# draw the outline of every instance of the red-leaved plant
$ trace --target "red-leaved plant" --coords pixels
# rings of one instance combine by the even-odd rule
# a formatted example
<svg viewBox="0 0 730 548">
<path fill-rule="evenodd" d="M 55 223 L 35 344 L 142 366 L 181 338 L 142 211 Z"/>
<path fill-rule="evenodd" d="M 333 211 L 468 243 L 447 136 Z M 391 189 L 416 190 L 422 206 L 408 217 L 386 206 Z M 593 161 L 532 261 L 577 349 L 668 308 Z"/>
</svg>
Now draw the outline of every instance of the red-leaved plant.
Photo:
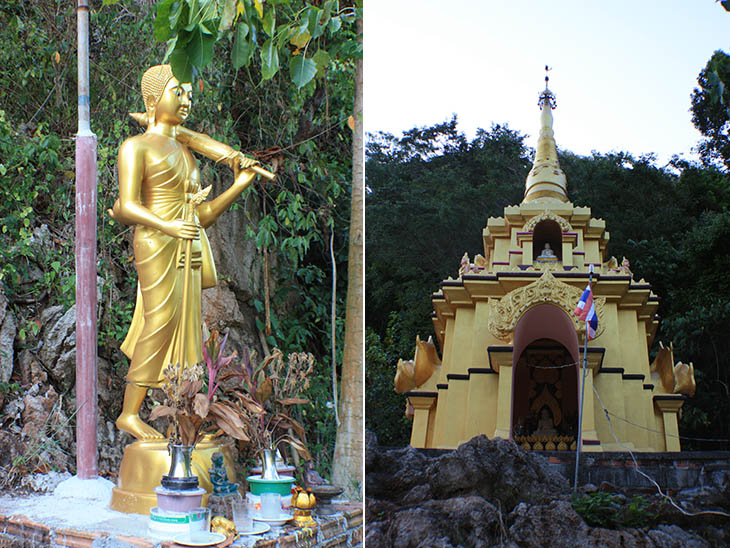
<svg viewBox="0 0 730 548">
<path fill-rule="evenodd" d="M 290 353 L 286 363 L 278 348 L 257 364 L 256 354 L 245 349 L 240 363 L 235 361 L 236 353 L 223 358 L 227 335 L 219 342 L 220 334 L 214 330 L 203 347 L 204 363 L 187 368 L 170 364 L 163 372 L 165 379 L 161 388 L 166 396 L 164 404 L 154 407 L 150 415 L 150 420 L 166 416 L 171 418 L 168 434 L 171 443 L 194 446 L 208 433 L 224 433 L 236 439 L 252 443 L 257 453 L 264 449 L 275 450 L 280 443 L 289 443 L 303 458 L 312 459 L 306 447 L 304 427 L 290 414 L 294 405 L 310 403 L 302 394 L 309 388 L 309 376 L 314 370 L 314 356 L 310 353 Z M 207 386 L 207 392 L 200 391 Z"/>
<path fill-rule="evenodd" d="M 168 437 L 171 443 L 195 446 L 205 434 L 218 430 L 238 440 L 250 441 L 246 433 L 247 429 L 236 402 L 231 402 L 228 398 L 222 397 L 219 390 L 221 373 L 236 357 L 235 353 L 223 358 L 223 352 L 227 339 L 227 334 L 220 343 L 218 331 L 213 331 L 203 347 L 204 364 L 197 364 L 191 367 L 170 364 L 162 371 L 165 379 L 161 387 L 166 397 L 165 402 L 153 408 L 150 414 L 150 420 L 162 417 L 171 417 L 170 426 L 168 430 Z M 253 411 L 263 412 L 264 410 L 250 402 Z M 207 392 L 200 391 L 207 386 Z"/>
</svg>

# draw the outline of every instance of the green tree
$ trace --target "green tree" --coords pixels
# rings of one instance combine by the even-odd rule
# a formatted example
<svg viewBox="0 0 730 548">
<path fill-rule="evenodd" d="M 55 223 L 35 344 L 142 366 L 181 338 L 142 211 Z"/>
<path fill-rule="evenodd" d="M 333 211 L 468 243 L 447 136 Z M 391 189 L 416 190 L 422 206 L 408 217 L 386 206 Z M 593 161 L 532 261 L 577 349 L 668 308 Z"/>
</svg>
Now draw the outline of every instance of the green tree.
<svg viewBox="0 0 730 548">
<path fill-rule="evenodd" d="M 297 0 L 279 0 L 265 3 L 260 0 L 158 0 L 154 34 L 158 41 L 167 43 L 167 57 L 177 77 L 182 81 L 195 81 L 213 60 L 216 43 L 220 41 L 230 42 L 231 63 L 235 69 L 256 67 L 262 81 L 270 79 L 286 68 L 290 80 L 298 90 L 323 75 L 333 61 L 352 60 L 359 50 L 354 26 L 359 8 L 338 0 L 326 0 L 320 3 Z"/>
<path fill-rule="evenodd" d="M 504 206 L 519 202 L 529 166 L 529 159 L 522 136 L 504 126 L 494 126 L 490 131 L 480 130 L 470 143 L 457 128 L 457 119 L 425 128 L 413 128 L 398 139 L 383 133 L 371 135 L 367 148 L 366 179 L 367 193 L 366 197 L 367 233 L 366 312 L 367 322 L 379 335 L 384 335 L 391 311 L 401 311 L 402 332 L 412 345 L 416 335 L 431 331 L 429 295 L 438 290 L 438 283 L 449 275 L 456 275 L 462 255 L 467 250 L 471 256 L 483 252 L 481 232 L 489 216 L 500 216 Z"/>
<path fill-rule="evenodd" d="M 381 446 L 391 446 L 398 447 L 407 445 L 410 441 L 411 423 L 405 416 L 406 397 L 395 393 L 393 383 L 396 364 L 399 358 L 412 354 L 415 341 L 408 342 L 400 334 L 401 321 L 398 314 L 393 312 L 384 337 L 379 336 L 370 326 L 366 331 L 366 359 L 365 380 L 367 388 L 365 404 L 366 428 L 378 433 L 378 441 Z"/>
<path fill-rule="evenodd" d="M 363 354 L 364 324 L 363 312 L 364 306 L 363 276 L 364 272 L 364 172 L 362 111 L 363 107 L 362 85 L 363 71 L 362 60 L 358 60 L 356 71 L 356 86 L 354 110 L 355 125 L 353 143 L 353 176 L 348 271 L 346 328 L 343 355 L 340 405 L 338 430 L 333 460 L 333 482 L 345 486 L 348 498 L 362 500 L 364 484 L 362 475 L 363 451 L 363 380 L 364 358 Z"/>
<path fill-rule="evenodd" d="M 698 151 L 704 163 L 722 165 L 726 168 L 730 167 L 730 139 L 729 135 L 730 101 L 730 56 L 720 50 L 716 50 L 697 78 L 699 88 L 694 89 L 691 99 L 692 122 L 704 137 L 698 147 Z"/>
<path fill-rule="evenodd" d="M 261 0 L 158 0 L 155 27 L 156 39 L 167 43 L 167 57 L 179 81 L 194 81 L 201 77 L 205 68 L 213 60 L 216 44 L 229 48 L 232 69 L 245 71 L 251 80 L 268 81 L 287 69 L 291 96 L 307 97 L 300 121 L 320 108 L 325 99 L 325 109 L 329 108 L 327 83 L 331 72 L 344 69 L 350 78 L 347 86 L 353 91 L 354 109 L 348 119 L 356 134 L 351 153 L 352 177 L 348 256 L 352 271 L 348 275 L 347 311 L 340 397 L 342 403 L 334 453 L 334 477 L 346 487 L 348 496 L 360 497 L 362 450 L 362 384 L 363 327 L 361 322 L 363 241 L 362 192 L 362 129 L 362 79 L 360 66 L 362 54 L 362 1 L 353 4 L 332 0 L 317 2 L 298 0 L 278 0 L 264 4 Z M 302 193 L 289 191 L 278 195 L 275 209 L 279 222 L 283 215 L 290 223 L 312 231 L 316 228 L 304 211 L 291 211 L 290 200 L 301 201 Z M 265 217 L 259 227 L 260 243 L 267 246 L 274 241 L 275 221 L 269 223 Z M 312 236 L 302 229 L 297 236 L 299 241 Z M 326 224 L 332 228 L 334 222 L 331 217 Z M 307 130 L 300 122 L 300 130 Z"/>
</svg>

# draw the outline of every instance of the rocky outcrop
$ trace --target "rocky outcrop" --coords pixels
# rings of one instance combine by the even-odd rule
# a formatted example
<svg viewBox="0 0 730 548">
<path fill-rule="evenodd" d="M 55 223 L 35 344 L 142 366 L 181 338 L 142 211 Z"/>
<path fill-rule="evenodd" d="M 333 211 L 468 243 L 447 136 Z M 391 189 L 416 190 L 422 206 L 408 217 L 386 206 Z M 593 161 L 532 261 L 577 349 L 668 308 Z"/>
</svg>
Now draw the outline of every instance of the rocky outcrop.
<svg viewBox="0 0 730 548">
<path fill-rule="evenodd" d="M 580 546 L 581 540 L 585 538 L 589 528 L 567 500 L 563 499 L 540 505 L 530 505 L 524 502 L 517 505 L 510 514 L 509 536 L 520 546 L 538 548 L 544 546 L 545 539 L 554 539 L 551 545 L 569 547 Z"/>
<path fill-rule="evenodd" d="M 43 367 L 48 373 L 53 382 L 64 389 L 72 386 L 75 381 L 76 351 L 76 307 L 74 305 L 65 312 L 62 306 L 54 306 L 46 309 L 41 313 L 40 322 L 43 327 L 40 336 L 41 341 L 37 355 Z"/>
<path fill-rule="evenodd" d="M 215 329 L 229 334 L 225 354 L 227 355 L 236 349 L 241 356 L 243 348 L 255 349 L 259 347 L 257 332 L 254 316 L 250 313 L 246 317 L 241 310 L 241 304 L 227 281 L 221 280 L 215 287 L 204 290 L 202 296 L 202 319 L 209 330 Z"/>
<path fill-rule="evenodd" d="M 251 300 L 254 295 L 262 293 L 263 281 L 261 263 L 261 255 L 257 250 L 253 239 L 246 239 L 246 226 L 251 225 L 255 226 L 260 216 L 258 205 L 254 204 L 254 197 L 249 193 L 244 206 L 229 209 L 210 227 L 205 230 L 209 238 L 219 278 L 227 279 L 230 287 L 240 301 L 247 302 Z M 216 191 L 221 192 L 228 188 L 228 181 L 214 185 Z"/>
<path fill-rule="evenodd" d="M 702 536 L 677 525 L 660 524 L 640 528 L 612 529 L 589 526 L 576 511 L 570 501 L 570 486 L 566 479 L 549 468 L 545 457 L 523 450 L 511 441 L 476 437 L 453 451 L 426 452 L 410 448 L 380 449 L 374 433 L 366 432 L 366 544 L 368 548 L 389 547 L 480 547 L 541 548 L 547 546 L 558 548 L 591 547 L 677 548 L 682 547 L 702 548 L 727 543 L 721 520 L 709 526 L 706 518 L 693 521 L 694 525 L 703 524 Z M 678 512 L 666 511 L 652 523 L 679 521 Z"/>
<path fill-rule="evenodd" d="M 416 504 L 420 501 L 477 495 L 492 504 L 501 506 L 502 511 L 509 511 L 520 502 L 540 503 L 551 500 L 556 493 L 567 492 L 569 483 L 560 475 L 549 468 L 544 457 L 524 451 L 511 441 L 499 439 L 490 440 L 484 436 L 480 436 L 436 458 L 425 456 L 422 452 L 411 447 L 377 453 L 367 469 L 366 488 L 369 497 L 388 500 L 398 504 Z"/>
<path fill-rule="evenodd" d="M 8 306 L 8 302 L 4 294 L 0 290 L 0 382 L 7 382 L 9 381 L 13 371 L 14 342 L 16 334 L 16 323 L 13 315 Z"/>
<path fill-rule="evenodd" d="M 123 454 L 124 448 L 134 440 L 130 435 L 123 432 L 117 428 L 112 420 L 107 420 L 100 414 L 97 425 L 98 460 L 97 465 L 99 475 L 105 477 L 116 476 L 118 473 Z"/>
</svg>

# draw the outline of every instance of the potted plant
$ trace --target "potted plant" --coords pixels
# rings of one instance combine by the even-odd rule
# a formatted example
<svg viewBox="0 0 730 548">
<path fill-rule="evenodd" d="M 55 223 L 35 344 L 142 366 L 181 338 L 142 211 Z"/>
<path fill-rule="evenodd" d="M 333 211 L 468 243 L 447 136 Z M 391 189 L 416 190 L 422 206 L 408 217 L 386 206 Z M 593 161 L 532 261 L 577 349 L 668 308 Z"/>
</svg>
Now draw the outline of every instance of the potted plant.
<svg viewBox="0 0 730 548">
<path fill-rule="evenodd" d="M 239 388 L 232 391 L 241 403 L 240 412 L 245 417 L 246 433 L 262 463 L 262 474 L 247 477 L 252 494 L 264 492 L 277 492 L 288 496 L 293 478 L 288 476 L 280 478 L 276 469 L 275 456 L 277 448 L 283 443 L 290 445 L 306 460 L 311 458 L 306 446 L 304 427 L 292 416 L 293 406 L 310 402 L 302 396 L 309 386 L 309 377 L 314 369 L 314 356 L 310 353 L 290 353 L 285 361 L 282 353 L 277 349 L 257 364 L 256 353 L 245 349 L 239 366 L 234 366 L 225 378 L 234 378 L 240 382 Z"/>
<path fill-rule="evenodd" d="M 161 387 L 165 395 L 164 403 L 153 408 L 150 414 L 150 420 L 165 417 L 169 418 L 170 422 L 167 433 L 171 458 L 171 467 L 167 479 L 163 476 L 163 486 L 171 488 L 188 488 L 197 486 L 197 478 L 191 474 L 190 466 L 192 451 L 205 434 L 219 430 L 236 439 L 247 441 L 246 429 L 236 405 L 225 399 L 217 398 L 219 372 L 229 365 L 235 357 L 235 353 L 223 358 L 223 351 L 227 339 L 227 335 L 219 343 L 219 333 L 214 331 L 203 346 L 205 365 L 197 364 L 191 367 L 184 367 L 179 364 L 170 364 L 162 371 L 165 379 Z"/>
<path fill-rule="evenodd" d="M 288 495 L 293 477 L 278 478 L 274 458 L 277 447 L 286 442 L 307 460 L 311 458 L 306 446 L 304 427 L 290 414 L 294 405 L 310 403 L 302 394 L 309 388 L 309 376 L 314 368 L 314 358 L 311 353 L 291 353 L 284 362 L 283 354 L 277 349 L 257 364 L 255 352 L 244 351 L 240 362 L 234 360 L 235 353 L 223 358 L 227 335 L 221 341 L 218 331 L 213 331 L 203 347 L 204 363 L 187 368 L 171 365 L 164 370 L 165 380 L 162 386 L 166 401 L 152 410 L 150 420 L 167 416 L 171 419 L 168 434 L 174 464 L 182 461 L 183 475 L 191 476 L 189 463 L 193 448 L 206 433 L 220 432 L 239 440 L 252 443 L 255 451 L 262 461 L 262 475 L 249 477 L 252 493 L 267 492 L 266 482 L 275 485 L 273 491 Z"/>
</svg>

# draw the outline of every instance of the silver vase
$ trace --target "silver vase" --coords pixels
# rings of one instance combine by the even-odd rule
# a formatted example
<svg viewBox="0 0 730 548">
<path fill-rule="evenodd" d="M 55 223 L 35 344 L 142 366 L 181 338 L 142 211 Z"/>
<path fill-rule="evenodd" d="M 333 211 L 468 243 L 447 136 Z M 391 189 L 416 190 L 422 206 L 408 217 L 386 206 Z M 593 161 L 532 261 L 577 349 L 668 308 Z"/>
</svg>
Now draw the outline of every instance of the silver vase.
<svg viewBox="0 0 730 548">
<path fill-rule="evenodd" d="M 175 444 L 170 446 L 171 464 L 168 476 L 180 478 L 193 476 L 191 468 L 192 450 L 193 452 L 194 447 L 180 444 L 180 445 Z"/>
<path fill-rule="evenodd" d="M 272 449 L 262 449 L 261 455 L 262 469 L 261 478 L 265 480 L 281 480 L 277 470 L 275 456 L 276 452 Z"/>
<path fill-rule="evenodd" d="M 171 458 L 169 473 L 163 476 L 161 483 L 164 487 L 174 490 L 179 490 L 194 489 L 198 487 L 198 477 L 192 474 L 191 466 L 192 454 L 194 447 L 180 444 L 170 444 L 168 448 Z"/>
</svg>

